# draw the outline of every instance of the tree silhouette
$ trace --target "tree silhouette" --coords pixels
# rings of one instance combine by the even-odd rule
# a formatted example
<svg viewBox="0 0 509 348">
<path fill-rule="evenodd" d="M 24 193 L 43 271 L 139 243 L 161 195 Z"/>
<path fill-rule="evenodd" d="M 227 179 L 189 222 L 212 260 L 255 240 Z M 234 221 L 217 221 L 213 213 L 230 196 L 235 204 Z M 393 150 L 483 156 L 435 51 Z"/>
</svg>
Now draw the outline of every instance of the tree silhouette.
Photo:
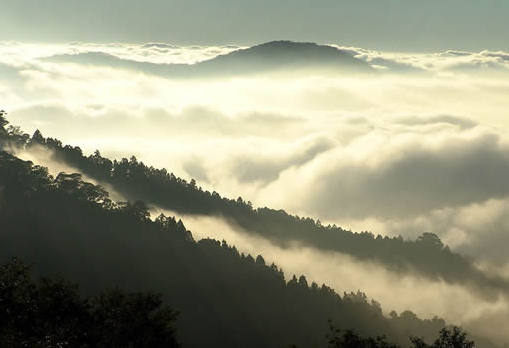
<svg viewBox="0 0 509 348">
<path fill-rule="evenodd" d="M 445 328 L 441 329 L 438 338 L 430 345 L 426 344 L 422 338 L 411 337 L 411 342 L 415 348 L 471 348 L 475 347 L 475 343 L 467 338 L 467 334 L 461 330 L 461 328 L 455 326 L 451 328 Z"/>
<path fill-rule="evenodd" d="M 378 336 L 375 338 L 364 338 L 360 336 L 352 330 L 342 330 L 335 328 L 329 319 L 329 334 L 327 334 L 328 344 L 328 348 L 396 348 L 400 346 L 390 343 L 388 343 L 385 336 Z M 422 338 L 410 337 L 412 348 L 471 348 L 475 347 L 475 343 L 472 341 L 467 339 L 467 334 L 458 327 L 455 326 L 451 328 L 441 328 L 439 335 L 431 345 L 426 344 Z"/>
<path fill-rule="evenodd" d="M 0 149 L 2 149 L 4 145 L 4 144 L 7 140 L 7 138 L 8 134 L 6 129 L 5 128 L 9 123 L 6 118 L 7 113 L 3 110 L 0 110 Z"/>
<path fill-rule="evenodd" d="M 104 292 L 93 298 L 81 298 L 78 286 L 63 280 L 43 278 L 37 282 L 30 278 L 30 268 L 15 258 L 0 268 L 0 347 L 24 347 L 50 348 L 59 347 L 119 347 L 147 347 L 178 347 L 175 331 L 173 325 L 177 315 L 169 307 L 164 306 L 160 295 L 149 293 L 135 293 L 127 294 L 118 289 Z"/>
<path fill-rule="evenodd" d="M 6 118 L 7 112 L 4 110 L 0 110 L 0 128 L 4 128 L 8 123 L 7 119 Z"/>
<path fill-rule="evenodd" d="M 326 336 L 328 340 L 328 347 L 331 348 L 397 348 L 398 346 L 387 342 L 385 336 L 378 336 L 375 338 L 363 338 L 358 335 L 352 330 L 342 330 L 335 328 L 329 319 L 329 334 Z"/>
</svg>

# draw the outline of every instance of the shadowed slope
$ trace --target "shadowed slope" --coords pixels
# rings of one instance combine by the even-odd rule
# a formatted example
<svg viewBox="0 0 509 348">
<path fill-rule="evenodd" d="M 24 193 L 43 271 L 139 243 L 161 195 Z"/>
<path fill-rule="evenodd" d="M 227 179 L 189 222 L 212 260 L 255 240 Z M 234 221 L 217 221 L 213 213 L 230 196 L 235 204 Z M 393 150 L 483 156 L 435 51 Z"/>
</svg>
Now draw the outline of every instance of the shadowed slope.
<svg viewBox="0 0 509 348">
<path fill-rule="evenodd" d="M 148 167 L 134 157 L 111 161 L 97 153 L 86 158 L 79 147 L 64 146 L 57 140 L 50 138 L 45 139 L 38 132 L 25 146 L 43 146 L 52 151 L 53 159 L 71 166 L 91 178 L 107 184 L 131 201 L 142 200 L 153 205 L 182 214 L 211 215 L 220 216 L 241 227 L 249 233 L 262 236 L 279 246 L 287 248 L 295 244 L 348 254 L 360 260 L 372 260 L 380 263 L 391 271 L 417 273 L 433 280 L 443 280 L 451 284 L 460 284 L 467 285 L 481 297 L 493 300 L 500 296 L 509 296 L 509 283 L 504 279 L 484 273 L 475 267 L 471 260 L 450 250 L 434 233 L 424 233 L 416 240 L 405 240 L 400 237 L 385 237 L 368 232 L 355 233 L 336 226 L 324 225 L 314 219 L 290 215 L 283 210 L 276 210 L 265 207 L 256 209 L 239 197 L 235 200 L 222 197 L 216 192 L 203 191 L 194 181 L 188 182 L 163 169 Z"/>
<path fill-rule="evenodd" d="M 407 344 L 409 334 L 431 338 L 446 324 L 438 318 L 423 321 L 410 312 L 386 318 L 377 302 L 370 303 L 363 293 L 346 294 L 342 298 L 325 285 L 308 284 L 305 277 L 293 278 L 287 283 L 282 272 L 274 265 L 266 265 L 262 257 L 239 254 L 234 247 L 211 240 L 194 241 L 182 223 L 162 215 L 152 222 L 143 203 L 113 203 L 103 189 L 85 182 L 79 174 L 61 174 L 56 178 L 49 177 L 46 169 L 20 160 L 5 152 L 0 152 L 0 227 L 0 264 L 15 255 L 34 262 L 34 271 L 38 274 L 60 274 L 74 282 L 79 282 L 86 293 L 94 294 L 103 289 L 118 286 L 129 291 L 160 291 L 172 308 L 182 312 L 176 324 L 183 346 L 234 347 L 282 347 L 294 342 L 303 347 L 324 345 L 328 317 L 342 327 L 355 329 L 364 336 L 385 334 L 396 343 Z"/>
</svg>

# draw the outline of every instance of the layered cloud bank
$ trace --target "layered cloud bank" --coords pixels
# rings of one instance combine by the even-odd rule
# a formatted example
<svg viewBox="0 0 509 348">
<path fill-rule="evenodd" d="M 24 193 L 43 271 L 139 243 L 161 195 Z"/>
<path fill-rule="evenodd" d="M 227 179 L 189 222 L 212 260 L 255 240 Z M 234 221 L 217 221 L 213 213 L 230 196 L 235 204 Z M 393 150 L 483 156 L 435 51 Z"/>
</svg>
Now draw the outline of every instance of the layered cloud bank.
<svg viewBox="0 0 509 348">
<path fill-rule="evenodd" d="M 146 163 L 167 168 L 180 176 L 197 179 L 199 185 L 232 197 L 240 195 L 257 206 L 271 206 L 356 230 L 414 238 L 425 232 L 437 233 L 453 250 L 466 254 L 486 270 L 509 278 L 509 257 L 505 249 L 509 242 L 509 143 L 506 135 L 509 128 L 509 53 L 488 51 L 476 52 L 449 51 L 432 54 L 404 54 L 338 46 L 341 52 L 370 66 L 369 74 L 307 68 L 297 74 L 282 69 L 276 74 L 259 73 L 216 75 L 210 78 L 180 79 L 158 74 L 157 70 L 176 64 L 195 64 L 232 52 L 240 47 L 181 47 L 160 43 L 138 44 L 93 44 L 41 45 L 0 42 L 0 107 L 10 112 L 9 120 L 27 131 L 41 130 L 43 134 L 79 146 L 88 154 L 99 148 L 104 156 L 118 157 L 134 155 Z M 257 246 L 291 271 L 311 274 L 318 282 L 326 281 L 342 290 L 363 290 L 382 301 L 391 301 L 388 283 L 397 282 L 410 293 L 427 286 L 423 294 L 442 294 L 446 299 L 461 298 L 465 301 L 447 301 L 447 308 L 430 297 L 400 304 L 389 302 L 384 308 L 411 309 L 424 314 L 427 307 L 449 319 L 467 323 L 490 335 L 489 326 L 476 324 L 509 318 L 506 301 L 485 303 L 464 289 L 417 279 L 401 279 L 388 272 L 377 287 L 359 277 L 322 266 L 328 259 L 334 265 L 354 262 L 339 255 L 322 256 L 306 248 L 307 259 L 299 263 L 291 251 L 239 238 L 233 232 L 223 237 L 243 245 L 246 251 L 256 253 Z M 351 265 L 352 269 L 360 267 L 370 274 L 380 274 L 379 265 Z"/>
</svg>

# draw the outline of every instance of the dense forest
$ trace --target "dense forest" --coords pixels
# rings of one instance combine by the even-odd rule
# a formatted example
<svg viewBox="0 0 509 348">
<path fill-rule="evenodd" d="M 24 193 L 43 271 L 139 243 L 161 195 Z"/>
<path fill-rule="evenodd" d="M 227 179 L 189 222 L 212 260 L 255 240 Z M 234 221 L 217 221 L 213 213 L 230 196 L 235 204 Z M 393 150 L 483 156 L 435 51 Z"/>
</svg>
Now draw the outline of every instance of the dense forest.
<svg viewBox="0 0 509 348">
<path fill-rule="evenodd" d="M 46 168 L 24 161 L 5 151 L 0 151 L 0 262 L 5 263 L 15 256 L 33 263 L 33 271 L 36 276 L 57 274 L 79 284 L 85 296 L 98 296 L 103 289 L 119 287 L 129 292 L 161 291 L 163 302 L 181 314 L 175 324 L 180 342 L 185 346 L 258 347 L 282 347 L 292 344 L 303 347 L 325 346 L 329 318 L 340 329 L 354 329 L 363 337 L 387 336 L 388 341 L 405 346 L 410 345 L 409 336 L 421 337 L 431 341 L 446 324 L 439 318 L 423 320 L 408 311 L 398 314 L 393 311 L 389 317 L 384 316 L 378 303 L 370 300 L 361 292 L 339 295 L 325 285 L 309 284 L 304 276 L 285 279 L 283 271 L 273 264 L 267 265 L 262 256 L 243 255 L 227 243 L 208 239 L 195 242 L 181 221 L 162 215 L 152 220 L 145 204 L 137 199 L 130 202 L 113 202 L 103 188 L 84 181 L 80 174 L 60 174 L 56 177 L 50 176 Z M 37 134 L 31 139 L 12 127 L 6 130 L 7 122 L 1 117 L 0 140 L 3 147 L 17 137 L 27 144 L 44 141 Z M 174 177 L 174 182 L 191 195 L 213 196 Z M 234 209 L 246 211 L 255 216 L 257 212 L 244 203 L 217 198 Z M 103 172 L 120 181 L 120 171 L 113 175 L 112 168 Z M 182 207 L 192 207 L 191 202 L 182 197 Z M 124 180 L 129 182 L 131 175 L 127 168 Z M 87 158 L 83 163 L 94 163 Z M 485 346 L 490 346 L 488 342 L 480 341 Z"/>
<path fill-rule="evenodd" d="M 110 185 L 114 190 L 120 193 L 130 201 L 142 200 L 148 204 L 183 214 L 212 215 L 220 216 L 250 232 L 261 236 L 282 247 L 288 247 L 295 242 L 325 250 L 330 250 L 348 254 L 362 260 L 374 260 L 384 265 L 391 270 L 401 272 L 418 272 L 422 275 L 434 280 L 439 279 L 452 283 L 460 283 L 468 286 L 482 296 L 491 297 L 508 294 L 509 286 L 507 280 L 486 274 L 476 268 L 468 258 L 453 252 L 434 233 L 423 233 L 417 240 L 405 240 L 400 237 L 388 237 L 366 232 L 355 233 L 333 225 L 323 225 L 317 220 L 291 215 L 282 210 L 276 210 L 265 207 L 256 208 L 241 198 L 231 199 L 220 196 L 217 192 L 204 191 L 194 180 L 188 182 L 165 170 L 147 166 L 133 157 L 113 161 L 100 155 L 99 150 L 89 156 L 85 156 L 80 148 L 62 144 L 58 139 L 44 138 L 38 130 L 31 136 L 25 134 L 18 128 L 10 126 L 5 133 L 10 142 L 15 146 L 29 149 L 41 146 L 51 151 L 53 159 L 76 169 L 81 173 L 101 183 Z"/>
</svg>

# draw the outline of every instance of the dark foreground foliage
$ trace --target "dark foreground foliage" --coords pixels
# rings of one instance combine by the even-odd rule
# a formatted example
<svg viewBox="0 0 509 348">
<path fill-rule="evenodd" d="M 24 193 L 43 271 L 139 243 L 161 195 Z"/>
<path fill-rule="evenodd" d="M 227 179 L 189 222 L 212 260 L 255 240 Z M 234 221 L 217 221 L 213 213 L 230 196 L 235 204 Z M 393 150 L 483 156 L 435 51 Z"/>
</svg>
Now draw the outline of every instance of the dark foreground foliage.
<svg viewBox="0 0 509 348">
<path fill-rule="evenodd" d="M 449 328 L 443 328 L 440 332 L 439 337 L 431 344 L 426 344 L 422 338 L 412 337 L 411 339 L 412 343 L 415 348 L 475 348 L 475 342 L 467 338 L 467 334 L 457 327 Z"/>
<path fill-rule="evenodd" d="M 330 321 L 330 331 L 327 336 L 328 342 L 328 348 L 399 348 L 399 346 L 388 342 L 387 341 L 385 336 L 379 336 L 375 338 L 369 337 L 367 338 L 361 337 L 353 330 L 341 330 L 334 327 Z M 454 326 L 450 328 L 442 328 L 439 333 L 438 336 L 432 344 L 427 344 L 422 338 L 412 337 L 410 339 L 412 348 L 475 348 L 475 343 L 467 338 L 467 334 L 458 327 Z"/>
<path fill-rule="evenodd" d="M 366 338 L 358 336 L 355 331 L 351 329 L 346 330 L 342 330 L 338 329 L 333 326 L 331 321 L 329 321 L 329 334 L 326 336 L 328 341 L 328 348 L 398 348 L 398 346 L 387 342 L 385 336 L 378 336 L 375 338 L 370 337 Z"/>
<path fill-rule="evenodd" d="M 57 280 L 46 278 L 34 281 L 30 278 L 29 267 L 14 258 L 12 261 L 0 267 L 0 347 L 31 347 L 36 348 L 75 347 L 102 347 L 106 348 L 145 347 L 178 347 L 173 326 L 177 314 L 168 307 L 164 306 L 160 295 L 149 293 L 125 293 L 118 289 L 103 292 L 94 298 L 81 298 L 77 286 L 64 280 Z"/>
</svg>

